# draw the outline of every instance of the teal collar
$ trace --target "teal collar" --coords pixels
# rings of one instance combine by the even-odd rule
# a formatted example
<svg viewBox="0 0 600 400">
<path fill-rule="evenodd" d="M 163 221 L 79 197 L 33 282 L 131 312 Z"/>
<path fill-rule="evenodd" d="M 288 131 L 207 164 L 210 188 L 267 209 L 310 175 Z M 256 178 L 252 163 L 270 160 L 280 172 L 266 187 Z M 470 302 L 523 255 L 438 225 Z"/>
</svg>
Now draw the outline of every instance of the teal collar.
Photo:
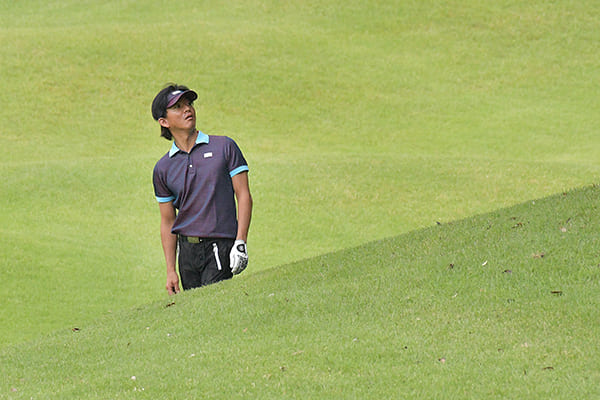
<svg viewBox="0 0 600 400">
<path fill-rule="evenodd" d="M 209 136 L 199 131 L 198 132 L 197 138 L 196 140 L 196 144 L 200 144 L 203 143 L 208 144 L 209 142 Z M 182 151 L 176 146 L 175 141 L 173 141 L 172 146 L 169 152 L 169 157 L 170 157 L 174 156 L 177 152 Z"/>
</svg>

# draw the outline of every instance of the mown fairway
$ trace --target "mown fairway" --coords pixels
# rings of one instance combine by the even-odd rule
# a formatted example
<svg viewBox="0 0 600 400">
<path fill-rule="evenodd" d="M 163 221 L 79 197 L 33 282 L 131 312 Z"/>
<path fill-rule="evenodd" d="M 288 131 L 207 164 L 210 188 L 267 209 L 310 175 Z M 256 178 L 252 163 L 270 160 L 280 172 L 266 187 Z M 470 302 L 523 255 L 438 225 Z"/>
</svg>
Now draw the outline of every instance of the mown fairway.
<svg viewBox="0 0 600 400">
<path fill-rule="evenodd" d="M 38 339 L 58 329 L 80 326 L 106 315 L 163 298 L 164 265 L 158 234 L 158 211 L 152 193 L 150 175 L 155 161 L 169 148 L 148 112 L 155 93 L 169 80 L 186 84 L 198 90 L 199 128 L 206 133 L 234 136 L 250 162 L 255 209 L 249 244 L 251 268 L 238 279 L 252 281 L 256 272 L 310 257 L 512 205 L 597 181 L 600 115 L 598 37 L 600 6 L 597 2 L 354 1 L 292 2 L 262 1 L 179 2 L 153 1 L 30 1 L 0 3 L 0 73 L 2 77 L 0 144 L 5 151 L 0 162 L 0 272 L 2 283 L 0 346 Z"/>
<path fill-rule="evenodd" d="M 236 399 L 241 398 L 272 399 L 291 398 L 314 399 L 594 399 L 600 395 L 600 352 L 597 345 L 600 313 L 599 197 L 600 189 L 596 186 L 425 229 L 248 275 L 238 279 L 115 313 L 88 324 L 62 329 L 49 337 L 0 349 L 0 397 L 16 398 L 165 399 L 192 398 Z"/>
</svg>

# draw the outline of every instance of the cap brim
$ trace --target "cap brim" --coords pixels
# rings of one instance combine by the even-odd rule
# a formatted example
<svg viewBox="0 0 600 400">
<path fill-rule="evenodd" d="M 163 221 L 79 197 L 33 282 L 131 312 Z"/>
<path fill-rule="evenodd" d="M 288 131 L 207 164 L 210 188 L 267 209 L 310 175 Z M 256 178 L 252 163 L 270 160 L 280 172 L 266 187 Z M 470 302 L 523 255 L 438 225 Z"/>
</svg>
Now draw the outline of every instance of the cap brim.
<svg viewBox="0 0 600 400">
<path fill-rule="evenodd" d="M 198 97 L 197 93 L 192 90 L 186 90 L 184 91 L 175 91 L 169 95 L 169 99 L 166 108 L 169 108 L 175 105 L 182 97 L 186 97 L 190 99 L 191 101 L 195 101 Z"/>
</svg>

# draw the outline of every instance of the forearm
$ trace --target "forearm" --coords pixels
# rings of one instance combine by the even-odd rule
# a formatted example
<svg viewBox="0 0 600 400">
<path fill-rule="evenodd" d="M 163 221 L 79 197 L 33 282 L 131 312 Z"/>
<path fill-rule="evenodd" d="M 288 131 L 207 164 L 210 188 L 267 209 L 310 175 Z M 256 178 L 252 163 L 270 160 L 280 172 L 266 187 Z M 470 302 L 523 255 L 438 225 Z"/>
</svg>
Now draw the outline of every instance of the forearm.
<svg viewBox="0 0 600 400">
<path fill-rule="evenodd" d="M 177 235 L 173 234 L 172 231 L 176 216 L 175 208 L 173 206 L 171 201 L 166 203 L 159 203 L 161 217 L 160 228 L 161 241 L 166 262 L 167 270 L 166 289 L 169 295 L 178 294 L 180 290 L 179 283 L 179 279 L 176 268 Z"/>
<path fill-rule="evenodd" d="M 177 236 L 171 233 L 171 227 L 167 226 L 167 224 L 161 224 L 161 240 L 166 263 L 167 269 L 167 273 L 174 272 L 176 271 L 176 256 L 177 240 Z"/>
<path fill-rule="evenodd" d="M 252 212 L 252 207 L 253 203 L 252 198 L 249 192 L 237 195 L 238 207 L 238 229 L 236 239 L 241 240 L 247 241 L 248 234 L 251 220 Z"/>
<path fill-rule="evenodd" d="M 247 242 L 248 233 L 252 214 L 252 209 L 253 203 L 249 188 L 247 171 L 234 176 L 232 180 L 237 203 L 238 230 L 237 231 L 236 242 L 231 251 L 230 258 L 230 264 L 232 273 L 236 275 L 242 272 L 248 264 L 248 255 L 246 247 L 244 243 L 238 243 L 237 240 Z"/>
<path fill-rule="evenodd" d="M 237 207 L 238 227 L 236 239 L 247 241 L 248 234 L 252 213 L 253 200 L 250 192 L 247 171 L 236 175 L 232 179 L 233 187 L 237 202 Z"/>
<path fill-rule="evenodd" d="M 159 204 L 161 216 L 160 225 L 160 229 L 161 241 L 167 266 L 167 272 L 174 272 L 176 268 L 177 235 L 172 233 L 173 224 L 175 223 L 176 214 L 171 202 L 167 203 L 161 203 Z"/>
</svg>

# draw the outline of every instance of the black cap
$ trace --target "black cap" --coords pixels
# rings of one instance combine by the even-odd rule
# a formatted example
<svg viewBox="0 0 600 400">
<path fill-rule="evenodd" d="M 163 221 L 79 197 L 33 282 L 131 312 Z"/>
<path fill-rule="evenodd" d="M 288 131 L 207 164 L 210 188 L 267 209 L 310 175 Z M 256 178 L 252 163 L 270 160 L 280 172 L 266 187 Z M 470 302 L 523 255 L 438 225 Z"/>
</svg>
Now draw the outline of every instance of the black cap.
<svg viewBox="0 0 600 400">
<path fill-rule="evenodd" d="M 187 87 L 179 85 L 169 85 L 160 91 L 153 100 L 152 107 L 152 114 L 154 119 L 157 120 L 166 116 L 167 109 L 174 105 L 184 96 L 188 98 L 192 101 L 195 101 L 198 97 L 196 92 L 187 88 Z"/>
</svg>

